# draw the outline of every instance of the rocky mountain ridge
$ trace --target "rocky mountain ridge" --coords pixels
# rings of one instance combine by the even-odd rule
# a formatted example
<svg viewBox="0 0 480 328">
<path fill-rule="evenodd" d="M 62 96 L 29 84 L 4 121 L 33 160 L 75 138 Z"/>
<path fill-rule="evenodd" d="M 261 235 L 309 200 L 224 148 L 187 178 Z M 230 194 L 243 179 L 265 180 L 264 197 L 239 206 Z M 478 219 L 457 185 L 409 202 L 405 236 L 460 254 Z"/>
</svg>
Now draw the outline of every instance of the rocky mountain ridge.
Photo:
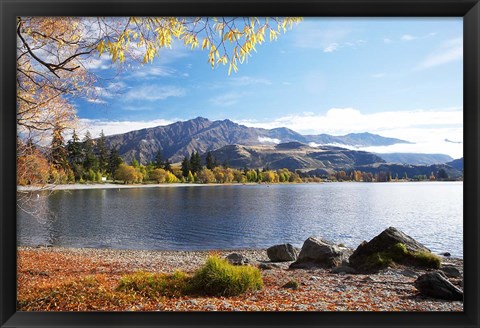
<svg viewBox="0 0 480 328">
<path fill-rule="evenodd" d="M 378 135 L 367 133 L 348 134 L 344 136 L 333 136 L 325 134 L 315 135 L 302 135 L 287 128 L 266 129 L 249 127 L 235 123 L 227 119 L 225 120 L 211 121 L 201 116 L 187 121 L 180 121 L 169 125 L 143 129 L 106 137 L 107 146 L 116 147 L 124 160 L 130 163 L 135 157 L 140 163 L 145 164 L 154 159 L 157 152 L 161 152 L 163 157 L 173 162 L 180 162 L 184 156 L 189 154 L 193 151 L 197 151 L 201 154 L 218 149 L 225 146 L 236 144 L 246 146 L 275 145 L 279 143 L 296 142 L 314 145 L 321 145 L 332 144 L 350 146 L 382 146 L 409 142 L 401 139 L 387 138 Z"/>
</svg>

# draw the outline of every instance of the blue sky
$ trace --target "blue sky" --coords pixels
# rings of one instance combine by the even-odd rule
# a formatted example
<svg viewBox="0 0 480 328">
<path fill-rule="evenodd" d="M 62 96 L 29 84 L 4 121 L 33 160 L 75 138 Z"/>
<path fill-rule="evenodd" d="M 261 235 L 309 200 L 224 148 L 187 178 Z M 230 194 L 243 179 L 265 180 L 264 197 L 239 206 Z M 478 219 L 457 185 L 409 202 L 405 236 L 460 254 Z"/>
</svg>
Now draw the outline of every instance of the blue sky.
<svg viewBox="0 0 480 328">
<path fill-rule="evenodd" d="M 463 53 L 463 23 L 460 18 L 390 19 L 308 18 L 282 35 L 276 41 L 263 43 L 246 63 L 239 66 L 239 71 L 228 76 L 228 66 L 212 69 L 207 60 L 207 52 L 175 45 L 172 50 L 165 49 L 153 63 L 141 66 L 133 63 L 122 68 L 111 64 L 106 57 L 93 59 L 88 65 L 99 78 L 97 89 L 99 96 L 94 99 L 75 101 L 79 118 L 95 137 L 102 128 L 107 135 L 189 119 L 201 116 L 214 120 L 227 118 L 246 125 L 269 128 L 285 126 L 304 134 L 328 133 L 335 135 L 364 131 L 413 141 L 415 145 L 400 145 L 366 150 L 381 152 L 404 151 L 448 154 L 455 158 L 461 157 L 463 145 L 445 140 L 461 142 L 463 138 L 462 110 L 463 106 L 462 61 Z"/>
</svg>

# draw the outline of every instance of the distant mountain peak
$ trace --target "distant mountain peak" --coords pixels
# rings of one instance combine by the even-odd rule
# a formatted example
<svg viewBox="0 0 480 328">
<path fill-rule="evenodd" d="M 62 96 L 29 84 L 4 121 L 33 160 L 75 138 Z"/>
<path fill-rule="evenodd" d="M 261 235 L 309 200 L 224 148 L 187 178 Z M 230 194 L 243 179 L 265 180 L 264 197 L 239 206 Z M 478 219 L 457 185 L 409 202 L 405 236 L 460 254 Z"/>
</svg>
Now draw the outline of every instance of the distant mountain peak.
<svg viewBox="0 0 480 328">
<path fill-rule="evenodd" d="M 221 148 L 228 145 L 237 144 L 248 146 L 255 146 L 269 144 L 281 144 L 278 149 L 288 147 L 292 148 L 305 147 L 309 145 L 370 146 L 382 146 L 409 142 L 404 140 L 383 137 L 369 133 L 350 134 L 345 136 L 333 136 L 325 134 L 317 135 L 302 135 L 295 131 L 285 127 L 280 127 L 272 129 L 268 129 L 249 127 L 235 123 L 229 119 L 211 121 L 207 118 L 199 116 L 193 119 L 173 123 L 168 125 L 139 130 L 107 137 L 107 145 L 116 147 L 124 160 L 128 163 L 135 159 L 144 164 L 154 160 L 156 155 L 160 151 L 163 157 L 173 162 L 180 162 L 184 156 L 188 155 L 195 151 L 201 154 Z M 148 139 L 148 143 L 141 141 Z"/>
<path fill-rule="evenodd" d="M 200 122 L 211 121 L 207 118 L 205 118 L 201 116 L 199 116 L 195 118 L 190 120 L 191 121 L 195 121 L 199 122 L 200 120 Z"/>
</svg>

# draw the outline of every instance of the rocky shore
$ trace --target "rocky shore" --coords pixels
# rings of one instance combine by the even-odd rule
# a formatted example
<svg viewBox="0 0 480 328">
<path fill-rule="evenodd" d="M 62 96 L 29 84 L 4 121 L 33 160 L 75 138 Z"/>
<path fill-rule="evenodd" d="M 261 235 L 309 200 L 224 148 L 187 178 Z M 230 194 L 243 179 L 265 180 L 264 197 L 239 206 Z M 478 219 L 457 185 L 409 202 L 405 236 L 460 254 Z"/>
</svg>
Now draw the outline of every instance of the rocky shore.
<svg viewBox="0 0 480 328">
<path fill-rule="evenodd" d="M 339 266 L 329 267 L 312 265 L 299 269 L 291 268 L 293 261 L 272 262 L 266 249 L 215 251 L 159 251 L 45 247 L 18 247 L 18 310 L 31 311 L 236 311 L 463 311 L 463 302 L 441 299 L 423 295 L 415 286 L 415 281 L 424 274 L 438 271 L 401 265 L 386 268 L 374 273 L 348 273 Z M 196 270 L 213 252 L 224 258 L 233 253 L 238 254 L 232 257 L 245 261 L 262 270 L 264 286 L 261 290 L 232 297 L 182 296 L 176 297 L 165 297 L 161 301 L 144 298 L 125 301 L 109 297 L 110 301 L 104 301 L 98 295 L 114 295 L 115 287 L 123 275 L 139 271 L 169 273 L 180 270 L 190 273 Z M 463 271 L 463 260 L 446 257 L 442 257 L 442 268 L 453 268 L 449 281 L 460 288 L 464 279 L 456 274 Z M 90 285 L 78 291 L 86 280 Z"/>
</svg>

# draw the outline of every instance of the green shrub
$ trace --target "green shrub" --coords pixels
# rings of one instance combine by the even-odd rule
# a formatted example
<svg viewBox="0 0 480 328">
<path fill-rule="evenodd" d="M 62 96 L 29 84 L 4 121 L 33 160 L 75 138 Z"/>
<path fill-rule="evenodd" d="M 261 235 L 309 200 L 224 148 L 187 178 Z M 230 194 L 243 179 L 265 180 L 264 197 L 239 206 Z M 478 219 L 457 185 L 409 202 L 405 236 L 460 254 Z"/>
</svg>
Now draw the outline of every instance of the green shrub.
<svg viewBox="0 0 480 328">
<path fill-rule="evenodd" d="M 232 265 L 226 260 L 215 255 L 209 257 L 206 262 L 201 268 L 197 270 L 192 278 L 192 292 L 210 295 L 227 296 L 231 296 L 238 295 L 247 291 L 261 289 L 263 285 L 261 274 L 259 269 L 251 266 L 236 266 Z"/>
<path fill-rule="evenodd" d="M 177 271 L 172 274 L 162 274 L 139 271 L 132 274 L 129 274 L 122 277 L 117 288 L 117 291 L 137 292 L 147 297 L 166 296 L 179 296 L 185 293 L 189 288 L 189 278 L 183 271 Z"/>
</svg>

